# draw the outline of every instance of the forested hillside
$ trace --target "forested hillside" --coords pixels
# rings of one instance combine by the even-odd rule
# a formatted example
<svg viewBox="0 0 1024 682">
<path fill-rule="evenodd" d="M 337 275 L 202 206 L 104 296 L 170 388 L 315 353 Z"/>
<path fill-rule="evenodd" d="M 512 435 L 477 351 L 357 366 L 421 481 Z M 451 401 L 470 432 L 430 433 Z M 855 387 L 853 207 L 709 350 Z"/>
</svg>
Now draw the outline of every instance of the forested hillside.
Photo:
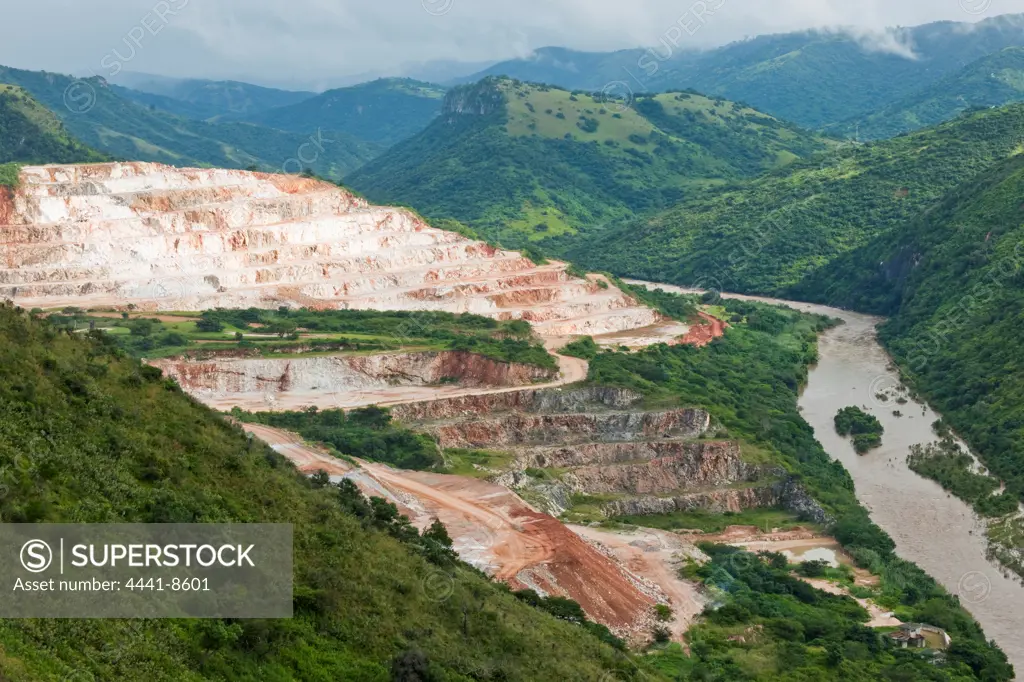
<svg viewBox="0 0 1024 682">
<path fill-rule="evenodd" d="M 880 329 L 880 337 L 906 371 L 912 386 L 924 394 L 949 423 L 978 453 L 987 467 L 1008 486 L 1010 493 L 1024 498 L 1024 338 L 1024 202 L 1024 157 L 1017 155 L 949 193 L 940 203 L 900 229 L 880 237 L 836 263 L 815 280 L 814 287 L 828 289 L 839 303 L 892 316 Z"/>
<path fill-rule="evenodd" d="M 664 208 L 704 192 L 707 188 L 784 165 L 828 147 L 823 139 L 741 105 L 688 92 L 674 92 L 628 101 L 504 79 L 489 79 L 449 92 L 442 116 L 417 136 L 397 146 L 344 180 L 377 203 L 409 204 L 429 218 L 462 221 L 486 237 L 511 247 L 577 233 L 589 227 Z"/>
<path fill-rule="evenodd" d="M 0 84 L 0 165 L 11 163 L 33 164 L 48 163 L 74 163 L 106 160 L 103 155 L 88 148 L 70 136 L 57 118 L 20 88 Z M 12 168 L 9 172 L 0 171 L 7 180 L 0 178 L 0 184 L 14 184 L 9 175 L 15 172 Z"/>
<path fill-rule="evenodd" d="M 377 147 L 329 130 L 315 131 L 304 134 L 281 131 L 243 122 L 211 123 L 182 118 L 119 97 L 111 86 L 100 78 L 82 80 L 63 75 L 0 67 L 0 82 L 20 86 L 61 119 L 71 134 L 94 149 L 118 158 L 159 162 L 179 166 L 212 166 L 232 168 L 257 167 L 265 171 L 295 173 L 308 169 L 324 177 L 337 179 L 378 153 Z"/>
<path fill-rule="evenodd" d="M 252 116 L 271 109 L 288 106 L 315 96 L 314 92 L 287 91 L 234 81 L 214 81 L 198 79 L 154 79 L 147 81 L 141 75 L 127 80 L 128 86 L 114 85 L 113 89 L 121 97 L 177 115 L 202 120 L 230 116 Z"/>
<path fill-rule="evenodd" d="M 0 458 L 4 494 L 0 502 L 0 518 L 5 522 L 281 522 L 294 524 L 295 618 L 278 620 L 0 620 L 3 678 L 13 681 L 75 679 L 169 681 L 212 679 L 251 680 L 597 680 L 606 672 L 620 670 L 614 679 L 635 680 L 641 669 L 583 628 L 526 604 L 464 564 L 452 561 L 440 535 L 420 535 L 386 505 L 370 505 L 350 486 L 335 487 L 305 478 L 280 456 L 186 396 L 156 370 L 127 359 L 108 342 L 55 330 L 8 305 L 0 305 Z"/>
<path fill-rule="evenodd" d="M 350 87 L 331 90 L 297 103 L 272 109 L 256 115 L 245 117 L 250 121 L 278 129 L 309 134 L 319 129 L 344 131 L 348 135 L 371 144 L 387 147 L 419 133 L 439 114 L 446 91 L 438 86 L 409 79 L 392 78 L 378 80 Z"/>
<path fill-rule="evenodd" d="M 966 110 L 999 106 L 1024 100 L 1024 47 L 1010 47 L 967 65 L 964 69 L 861 119 L 836 125 L 835 130 L 845 135 L 854 135 L 863 140 L 886 138 L 952 119 Z"/>
<path fill-rule="evenodd" d="M 570 256 L 585 266 L 646 279 L 684 285 L 698 284 L 729 291 L 782 295 L 824 302 L 842 302 L 814 276 L 819 268 L 827 272 L 831 261 L 902 225 L 939 200 L 946 191 L 986 170 L 990 165 L 1017 152 L 1024 133 L 1024 104 L 970 114 L 939 126 L 887 141 L 838 147 L 831 152 L 743 184 L 704 193 L 650 219 L 634 221 L 599 232 L 567 249 Z"/>
<path fill-rule="evenodd" d="M 723 603 L 688 633 L 693 656 L 663 654 L 653 659 L 665 673 L 678 675 L 675 679 L 732 682 L 736 680 L 932 680 L 1007 679 L 1013 675 L 1001 653 L 991 647 L 958 602 L 918 568 L 896 556 L 892 539 L 873 523 L 855 496 L 849 473 L 825 452 L 797 407 L 798 392 L 806 381 L 808 366 L 817 360 L 817 335 L 832 323 L 825 318 L 749 301 L 721 300 L 718 304 L 734 323 L 724 336 L 701 350 L 692 346 L 660 344 L 635 353 L 600 353 L 590 364 L 589 382 L 632 388 L 659 402 L 672 398 L 705 407 L 732 437 L 755 447 L 796 474 L 811 493 L 837 520 L 830 530 L 859 565 L 882 577 L 875 598 L 908 622 L 923 621 L 947 627 L 955 643 L 941 664 L 887 648 L 850 601 L 807 590 L 769 557 L 739 554 L 733 547 L 706 547 L 714 560 L 710 565 L 685 567 L 684 574 L 724 588 Z M 644 301 L 666 312 L 692 310 L 698 300 L 655 291 L 633 289 Z"/>
<path fill-rule="evenodd" d="M 628 88 L 636 93 L 688 88 L 742 102 L 777 117 L 815 130 L 875 112 L 962 69 L 964 65 L 1008 47 L 1021 45 L 1024 15 L 1003 15 L 974 23 L 942 22 L 867 32 L 819 30 L 757 36 L 705 51 L 687 49 L 687 42 L 706 23 L 714 21 L 714 13 L 731 11 L 722 2 L 708 2 L 702 13 L 696 5 L 681 14 L 677 27 L 681 36 L 673 41 L 668 30 L 663 36 L 651 36 L 651 48 L 602 53 L 588 53 L 558 48 L 543 48 L 525 58 L 498 63 L 476 76 L 499 75 L 554 84 L 562 87 L 600 90 L 611 84 L 617 92 Z"/>
</svg>

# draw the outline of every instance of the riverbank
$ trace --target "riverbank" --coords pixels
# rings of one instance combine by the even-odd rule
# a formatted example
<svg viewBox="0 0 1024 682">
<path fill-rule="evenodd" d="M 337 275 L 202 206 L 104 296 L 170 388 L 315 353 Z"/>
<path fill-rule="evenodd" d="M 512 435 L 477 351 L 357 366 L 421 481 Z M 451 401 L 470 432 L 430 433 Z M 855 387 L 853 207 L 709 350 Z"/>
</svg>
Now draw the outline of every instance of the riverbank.
<svg viewBox="0 0 1024 682">
<path fill-rule="evenodd" d="M 899 385 L 899 377 L 884 349 L 878 344 L 875 329 L 881 318 L 814 304 L 723 293 L 728 298 L 765 302 L 841 319 L 844 323 L 825 332 L 819 339 L 819 362 L 810 372 L 798 402 L 802 414 L 827 452 L 845 466 L 855 482 L 858 501 L 871 513 L 872 520 L 893 538 L 899 556 L 918 565 L 955 596 L 1020 670 L 1024 664 L 1024 635 L 1019 628 L 1019 614 L 1024 613 L 1024 589 L 987 560 L 986 526 L 970 506 L 944 491 L 938 484 L 917 475 L 905 464 L 912 445 L 936 441 L 930 425 L 940 417 L 925 404 L 909 396 L 900 409 L 904 416 L 894 416 L 892 404 L 876 396 Z M 883 446 L 864 456 L 858 455 L 849 441 L 835 433 L 833 418 L 838 409 L 856 403 L 879 419 L 887 433 Z M 675 293 L 697 293 L 680 287 L 630 280 L 630 284 L 644 285 Z"/>
</svg>

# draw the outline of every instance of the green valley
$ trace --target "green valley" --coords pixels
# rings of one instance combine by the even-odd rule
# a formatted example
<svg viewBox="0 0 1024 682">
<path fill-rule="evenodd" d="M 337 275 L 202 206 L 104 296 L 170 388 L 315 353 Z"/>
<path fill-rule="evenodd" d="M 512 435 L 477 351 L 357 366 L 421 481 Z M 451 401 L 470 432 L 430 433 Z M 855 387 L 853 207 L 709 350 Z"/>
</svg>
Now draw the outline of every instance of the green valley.
<svg viewBox="0 0 1024 682">
<path fill-rule="evenodd" d="M 319 129 L 343 131 L 348 135 L 370 144 L 386 148 L 420 132 L 440 113 L 446 91 L 439 86 L 410 79 L 381 79 L 350 87 L 330 90 L 293 104 L 274 108 L 255 115 L 246 116 L 246 120 L 273 128 L 307 134 L 312 133 Z"/>
<path fill-rule="evenodd" d="M 571 236 L 599 225 L 667 207 L 716 186 L 782 166 L 827 148 L 826 141 L 749 108 L 689 92 L 672 92 L 625 102 L 614 98 L 503 79 L 490 79 L 449 92 L 441 117 L 418 135 L 398 145 L 344 180 L 376 202 L 411 205 L 431 219 L 452 219 L 468 225 L 484 237 L 513 246 Z"/>
<path fill-rule="evenodd" d="M 815 272 L 829 272 L 833 260 L 868 243 L 872 238 L 892 231 L 940 199 L 946 191 L 986 170 L 989 165 L 1019 152 L 1024 130 L 1024 105 L 1012 105 L 998 109 L 968 114 L 946 124 L 890 140 L 862 145 L 848 143 L 810 160 L 797 162 L 744 184 L 712 190 L 660 214 L 597 231 L 567 248 L 568 255 L 584 266 L 650 280 L 749 293 L 762 293 L 822 302 L 843 303 L 838 283 L 822 284 Z"/>
<path fill-rule="evenodd" d="M 379 147 L 330 130 L 312 130 L 304 134 L 281 131 L 243 122 L 211 123 L 181 118 L 120 97 L 112 86 L 99 78 L 77 79 L 68 76 L 0 67 L 0 82 L 22 88 L 57 116 L 71 133 L 83 143 L 112 157 L 132 160 L 153 161 L 179 166 L 214 166 L 232 168 L 255 167 L 264 171 L 297 173 L 308 169 L 324 177 L 337 179 L 379 153 Z"/>
<path fill-rule="evenodd" d="M 994 107 L 1024 100 L 1024 47 L 1010 47 L 983 58 L 966 66 L 963 70 L 948 76 L 940 81 L 859 120 L 843 122 L 828 129 L 841 132 L 844 137 L 855 134 L 864 140 L 888 138 L 949 120 L 968 110 Z"/>
<path fill-rule="evenodd" d="M 871 114 L 905 100 L 909 94 L 936 84 L 984 56 L 1021 44 L 1020 33 L 1024 18 L 1021 14 L 989 17 L 975 23 L 943 21 L 920 25 L 854 30 L 837 27 L 753 36 L 706 50 L 691 49 L 692 36 L 729 9 L 725 1 L 683 7 L 676 23 L 665 26 L 663 34 L 651 36 L 650 47 L 599 53 L 552 47 L 538 49 L 527 57 L 496 64 L 466 81 L 486 76 L 506 76 L 573 89 L 654 92 L 686 88 L 747 103 L 761 111 L 812 129 L 828 129 L 844 137 L 853 136 L 855 127 L 839 125 Z"/>
</svg>

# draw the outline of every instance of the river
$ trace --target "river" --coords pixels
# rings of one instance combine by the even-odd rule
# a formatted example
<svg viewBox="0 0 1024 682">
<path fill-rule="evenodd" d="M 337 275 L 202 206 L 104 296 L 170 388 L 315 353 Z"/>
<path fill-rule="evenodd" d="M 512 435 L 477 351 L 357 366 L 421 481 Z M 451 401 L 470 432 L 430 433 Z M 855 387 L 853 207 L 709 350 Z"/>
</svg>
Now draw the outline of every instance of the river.
<svg viewBox="0 0 1024 682">
<path fill-rule="evenodd" d="M 881 318 L 813 304 L 725 293 L 725 297 L 761 301 L 842 319 L 845 323 L 824 333 L 819 340 L 819 362 L 809 373 L 808 382 L 798 401 L 802 414 L 827 452 L 845 466 L 855 482 L 858 500 L 870 511 L 872 519 L 894 539 L 898 555 L 918 565 L 954 594 L 983 627 L 987 636 L 1000 646 L 1019 672 L 1024 670 L 1024 588 L 987 560 L 984 525 L 968 505 L 944 491 L 939 485 L 912 472 L 904 462 L 911 446 L 937 440 L 930 426 L 939 416 L 927 405 L 912 399 L 902 406 L 875 396 L 898 387 L 898 374 L 890 368 L 891 360 L 876 339 L 875 327 Z M 838 409 L 856 404 L 877 417 L 885 428 L 882 447 L 862 456 L 856 454 L 849 440 L 835 433 L 833 419 Z M 679 287 L 626 280 L 676 293 L 696 293 Z M 903 417 L 893 415 L 899 409 Z"/>
</svg>

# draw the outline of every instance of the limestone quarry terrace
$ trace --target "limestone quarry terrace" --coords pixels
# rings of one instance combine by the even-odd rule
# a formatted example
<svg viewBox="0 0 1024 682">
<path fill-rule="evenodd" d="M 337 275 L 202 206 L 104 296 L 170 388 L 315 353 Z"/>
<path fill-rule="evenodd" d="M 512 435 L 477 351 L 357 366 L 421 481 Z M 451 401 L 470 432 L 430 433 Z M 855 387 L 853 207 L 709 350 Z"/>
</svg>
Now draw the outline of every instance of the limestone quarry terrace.
<svg viewBox="0 0 1024 682">
<path fill-rule="evenodd" d="M 392 407 L 392 415 L 406 426 L 430 434 L 442 448 L 485 448 L 512 453 L 511 468 L 494 479 L 552 514 L 579 520 L 602 520 L 607 517 L 636 516 L 703 510 L 718 513 L 767 508 L 781 509 L 827 525 L 827 514 L 786 471 L 776 466 L 745 461 L 738 442 L 713 439 L 715 428 L 708 410 L 688 406 L 654 410 L 646 409 L 643 395 L 627 389 L 594 386 L 558 389 L 542 388 L 490 395 L 469 395 Z"/>
<path fill-rule="evenodd" d="M 23 167 L 16 190 L 0 192 L 0 238 L 6 255 L 0 271 L 0 296 L 27 308 L 100 307 L 162 311 L 222 308 L 290 308 L 472 312 L 501 320 L 526 320 L 544 337 L 615 334 L 617 344 L 670 342 L 687 331 L 686 326 L 664 319 L 599 276 L 573 277 L 559 261 L 538 265 L 522 255 L 432 227 L 406 209 L 374 206 L 335 185 L 309 178 L 219 169 L 182 169 L 149 163 L 111 163 L 86 165 Z"/>
</svg>

